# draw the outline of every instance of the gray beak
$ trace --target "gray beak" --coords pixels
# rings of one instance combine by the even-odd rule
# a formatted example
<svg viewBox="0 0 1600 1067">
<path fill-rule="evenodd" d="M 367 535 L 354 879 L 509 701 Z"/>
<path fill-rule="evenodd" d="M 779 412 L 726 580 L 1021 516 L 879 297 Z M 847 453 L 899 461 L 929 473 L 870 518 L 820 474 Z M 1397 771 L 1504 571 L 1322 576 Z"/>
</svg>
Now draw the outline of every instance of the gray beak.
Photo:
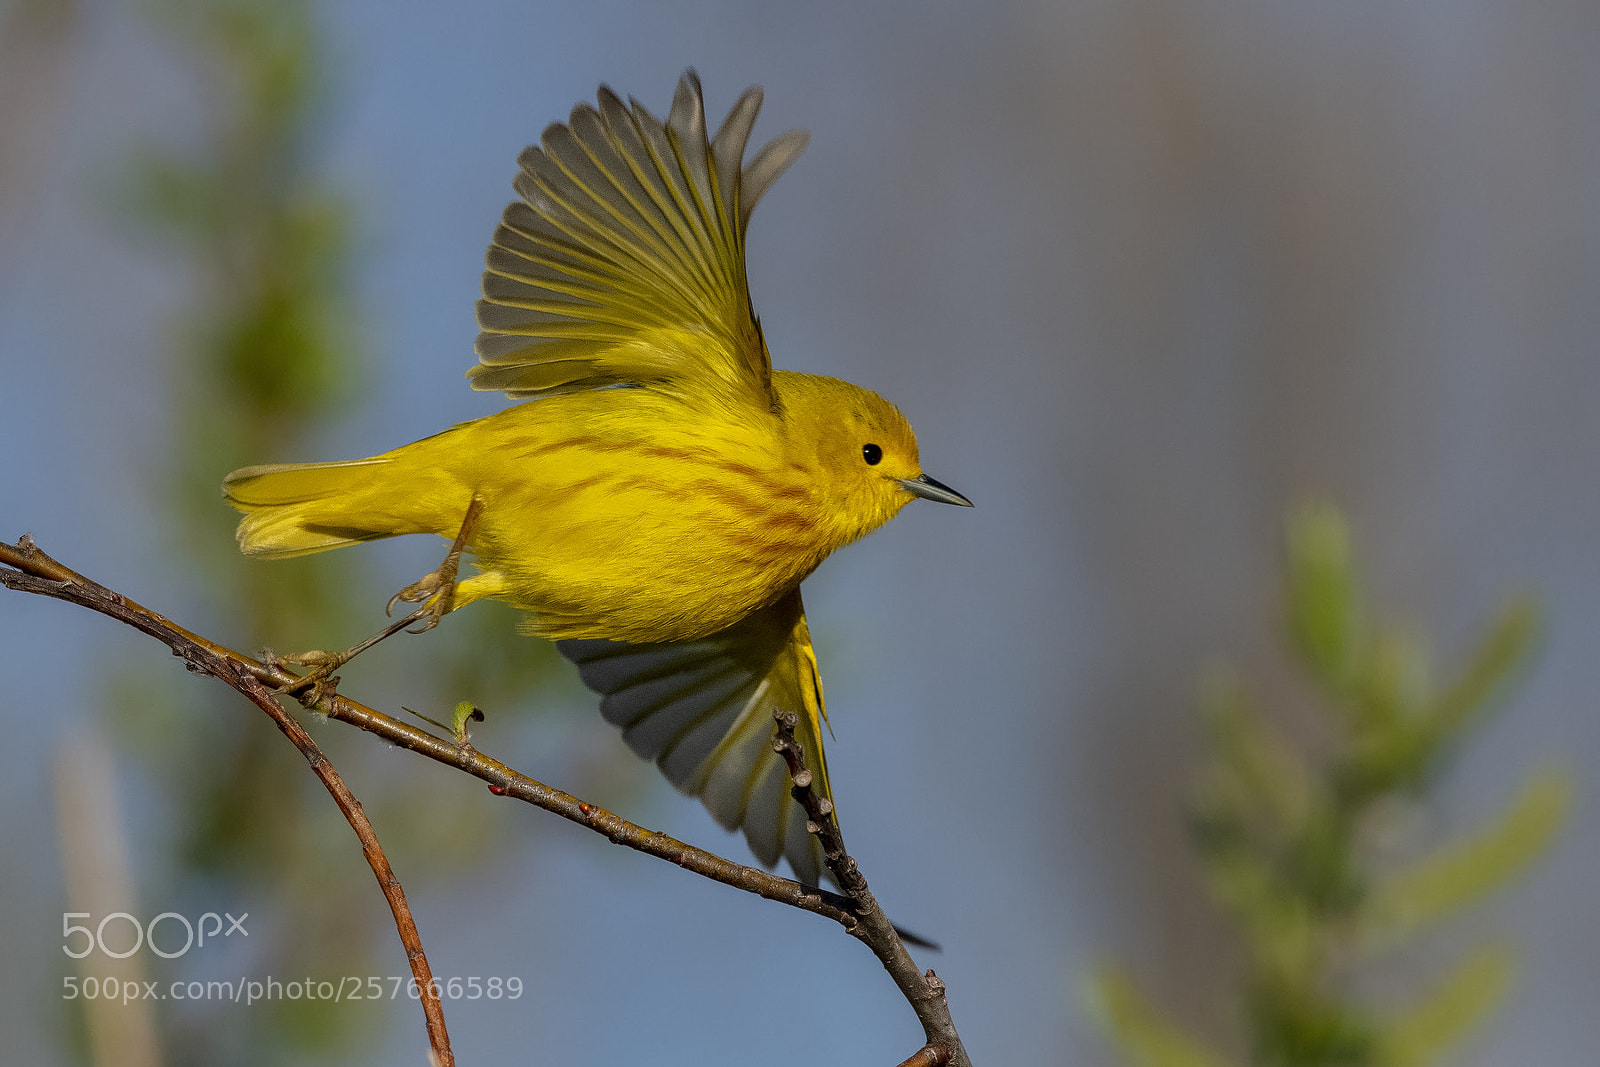
<svg viewBox="0 0 1600 1067">
<path fill-rule="evenodd" d="M 960 493 L 925 475 L 912 479 L 895 479 L 902 487 L 919 497 L 943 503 L 966 507 L 973 507 L 973 503 Z"/>
</svg>

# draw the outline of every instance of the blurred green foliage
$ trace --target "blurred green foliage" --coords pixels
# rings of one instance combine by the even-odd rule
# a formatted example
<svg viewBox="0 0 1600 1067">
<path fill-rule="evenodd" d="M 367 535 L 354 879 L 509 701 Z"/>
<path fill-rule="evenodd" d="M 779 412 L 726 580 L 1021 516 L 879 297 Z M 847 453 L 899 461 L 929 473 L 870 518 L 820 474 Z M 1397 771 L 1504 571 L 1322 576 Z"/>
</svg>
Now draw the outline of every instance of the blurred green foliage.
<svg viewBox="0 0 1600 1067">
<path fill-rule="evenodd" d="M 1232 918 L 1240 940 L 1246 1060 L 1255 1067 L 1421 1067 L 1438 1062 L 1497 1005 L 1512 980 L 1514 953 L 1502 944 L 1471 950 L 1433 987 L 1399 1010 L 1369 1005 L 1354 988 L 1379 951 L 1393 952 L 1419 931 L 1482 899 L 1524 873 L 1546 849 L 1563 820 L 1572 787 L 1564 773 L 1535 774 L 1508 808 L 1477 831 L 1395 868 L 1374 844 L 1400 808 L 1421 803 L 1455 747 L 1499 699 L 1525 659 L 1538 629 L 1532 604 L 1517 600 L 1502 611 L 1459 674 L 1437 685 L 1425 646 L 1403 629 L 1372 621 L 1365 612 L 1345 521 L 1332 506 L 1313 502 L 1294 512 L 1287 527 L 1287 628 L 1291 646 L 1322 711 L 1316 736 L 1296 745 L 1270 725 L 1239 681 L 1224 678 L 1207 687 L 1204 698 L 1213 751 L 1189 814 L 1208 893 Z M 1219 1067 L 1234 1059 L 1207 1048 L 1165 1018 L 1118 968 L 1107 966 L 1091 976 L 1091 1002 L 1118 1049 L 1136 1067 Z"/>
<path fill-rule="evenodd" d="M 183 148 L 142 147 L 117 192 L 119 214 L 179 258 L 195 290 L 169 373 L 177 412 L 165 499 L 171 545 L 203 614 L 226 620 L 218 636 L 239 647 L 300 647 L 299 642 L 350 643 L 378 624 L 386 595 L 364 579 L 360 552 L 267 563 L 241 557 L 218 485 L 229 470 L 252 463 L 311 458 L 319 429 L 357 403 L 365 367 L 356 343 L 360 316 L 352 296 L 356 202 L 317 178 L 318 125 L 329 95 L 315 7 L 306 0 L 153 0 L 154 21 L 192 67 L 205 105 L 203 131 Z M 178 911 L 230 908 L 252 913 L 251 977 L 407 974 L 387 910 L 348 828 L 302 759 L 263 718 L 228 714 L 224 697 L 134 663 L 107 671 L 117 731 L 165 794 L 173 867 L 143 891 Z M 491 857 L 504 829 L 504 805 L 469 804 L 477 790 L 434 791 L 417 787 L 418 767 L 381 764 L 382 749 L 321 729 L 318 736 L 361 799 L 412 894 L 424 875 L 446 877 Z M 265 1001 L 246 1010 L 230 1004 L 189 1004 L 164 1021 L 174 1063 L 266 1064 L 337 1054 L 370 1037 L 386 1011 L 305 999 Z M 464 695 L 495 711 L 528 704 L 557 661 L 549 645 L 518 636 L 512 611 L 492 607 L 455 616 L 423 641 L 439 669 L 411 699 L 422 707 L 448 707 Z"/>
<path fill-rule="evenodd" d="M 340 605 L 365 591 L 345 567 L 319 559 L 278 574 L 247 565 L 237 554 L 217 486 L 228 469 L 304 446 L 319 421 L 348 401 L 359 372 L 350 295 L 351 203 L 314 177 L 315 111 L 326 89 L 313 10 L 304 0 L 155 0 L 150 9 L 163 34 L 177 45 L 202 89 L 205 128 L 186 150 L 141 147 L 120 193 L 121 215 L 179 255 L 194 289 L 169 372 L 181 420 L 174 429 L 166 499 L 172 542 L 213 615 L 247 619 L 249 630 L 232 638 L 255 647 L 316 624 L 348 631 L 355 623 Z M 327 856 L 342 844 L 324 817 L 327 800 L 271 729 L 218 712 L 214 695 L 163 677 L 129 689 L 122 669 L 117 672 L 119 726 L 167 792 L 174 866 L 167 874 L 172 885 L 144 887 L 179 901 L 192 892 L 248 906 L 264 934 L 251 945 L 257 974 L 323 975 L 367 972 L 380 926 L 371 921 L 364 887 L 352 876 L 329 877 Z M 164 1022 L 174 1062 L 275 1063 L 347 1047 L 375 1019 L 316 1000 L 279 1000 L 243 1012 L 193 1008 Z"/>
</svg>

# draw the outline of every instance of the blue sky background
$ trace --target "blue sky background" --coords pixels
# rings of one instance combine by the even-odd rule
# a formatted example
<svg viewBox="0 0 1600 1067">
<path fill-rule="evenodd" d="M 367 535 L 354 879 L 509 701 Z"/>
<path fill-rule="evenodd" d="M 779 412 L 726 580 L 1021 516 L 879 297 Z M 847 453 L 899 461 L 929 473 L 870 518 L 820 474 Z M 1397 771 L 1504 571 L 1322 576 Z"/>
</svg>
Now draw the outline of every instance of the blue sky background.
<svg viewBox="0 0 1600 1067">
<path fill-rule="evenodd" d="M 1226 933 L 1199 894 L 1178 808 L 1202 754 L 1193 692 L 1207 664 L 1233 661 L 1274 700 L 1296 700 L 1277 647 L 1277 538 L 1284 507 L 1300 493 L 1325 492 L 1349 510 L 1378 608 L 1416 621 L 1449 661 L 1508 593 L 1531 590 L 1546 606 L 1548 635 L 1511 708 L 1473 741 L 1418 832 L 1429 841 L 1497 810 L 1535 766 L 1563 759 L 1580 784 L 1571 824 L 1546 863 L 1508 897 L 1457 922 L 1399 977 L 1421 983 L 1455 946 L 1504 934 L 1524 953 L 1519 988 L 1458 1063 L 1584 1064 L 1600 1044 L 1600 935 L 1591 892 L 1600 874 L 1593 669 L 1600 625 L 1600 300 L 1600 14 L 1582 4 L 950 3 L 690 4 L 464 2 L 446 7 L 334 0 L 320 6 L 335 78 L 318 137 L 318 170 L 357 202 L 359 335 L 368 372 L 359 401 L 328 424 L 315 454 L 260 456 L 262 463 L 373 454 L 503 404 L 466 388 L 482 250 L 509 195 L 517 151 L 603 81 L 663 112 L 683 67 L 699 69 L 715 123 L 747 83 L 767 88 L 757 140 L 800 125 L 812 145 L 754 216 L 750 284 L 776 365 L 855 380 L 896 400 L 917 428 L 926 470 L 975 499 L 975 512 L 921 506 L 828 563 L 805 588 L 836 731 L 829 758 L 852 851 L 899 922 L 937 937 L 956 1021 L 977 1063 L 1113 1063 L 1076 997 L 1084 968 L 1115 956 L 1203 1034 L 1226 1028 Z M 27 532 L 76 569 L 228 641 L 230 620 L 184 615 L 183 568 L 154 513 L 182 394 L 173 388 L 175 321 L 192 289 L 177 259 L 130 238 L 107 191 L 133 147 L 191 140 L 207 105 L 177 52 L 132 3 L 85 3 L 0 198 L 0 536 Z M 530 992 L 519 1004 L 446 1005 L 460 1062 L 618 1063 L 651 1051 L 661 1062 L 894 1064 L 917 1047 L 916 1023 L 870 955 L 829 924 L 704 883 L 528 811 L 494 865 L 408 886 L 436 974 L 521 975 Z M 0 596 L 0 855 L 0 1032 L 19 1063 L 72 1063 L 59 1012 L 61 879 L 49 798 L 53 754 L 96 716 L 107 685 L 87 664 L 161 655 L 132 632 L 59 604 Z M 625 815 L 737 857 L 744 848 L 639 764 Z M 154 860 L 160 786 L 117 764 L 136 873 Z M 345 685 L 370 702 L 399 703 L 428 639 L 410 638 Z M 434 564 L 438 546 L 420 541 L 363 548 L 378 588 L 398 588 Z M 404 1002 L 361 1054 L 338 1062 L 420 1062 L 420 1021 Z M 615 739 L 573 685 L 549 700 L 571 704 L 562 751 L 603 752 Z M 372 765 L 440 791 L 477 788 L 395 755 Z M 538 777 L 550 758 L 531 748 L 495 753 Z"/>
</svg>

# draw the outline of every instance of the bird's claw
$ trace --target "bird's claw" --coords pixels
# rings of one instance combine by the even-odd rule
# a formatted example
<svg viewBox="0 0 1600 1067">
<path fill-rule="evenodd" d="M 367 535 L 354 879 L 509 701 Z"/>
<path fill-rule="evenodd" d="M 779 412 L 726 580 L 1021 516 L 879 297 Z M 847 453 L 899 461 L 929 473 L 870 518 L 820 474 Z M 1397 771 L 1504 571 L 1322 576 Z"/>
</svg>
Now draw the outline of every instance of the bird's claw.
<svg viewBox="0 0 1600 1067">
<path fill-rule="evenodd" d="M 407 630 L 414 634 L 424 633 L 434 628 L 453 607 L 460 559 L 471 531 L 483 508 L 483 500 L 475 495 L 470 503 L 450 550 L 438 568 L 396 593 L 386 604 L 386 615 L 391 615 L 396 602 L 417 603 L 428 602 L 428 610 L 420 628 Z"/>
<path fill-rule="evenodd" d="M 288 665 L 312 668 L 309 672 L 276 688 L 278 692 L 305 692 L 308 685 L 314 689 L 337 683 L 330 679 L 332 672 L 345 664 L 352 657 L 349 651 L 339 653 L 317 650 L 279 655 L 270 649 L 262 649 L 262 660 L 269 668 L 278 669 Z"/>
<path fill-rule="evenodd" d="M 440 622 L 442 617 L 442 613 L 434 611 L 428 614 L 422 621 L 420 626 L 413 628 L 408 628 L 406 632 L 412 634 L 419 634 L 424 633 L 436 627 Z"/>
<path fill-rule="evenodd" d="M 447 612 L 455 589 L 453 577 L 448 578 L 440 572 L 445 568 L 440 568 L 396 593 L 386 605 L 386 615 L 392 615 L 393 606 L 398 602 L 411 603 L 431 602 L 420 627 L 408 629 L 408 633 L 417 634 L 426 632 L 437 626 Z"/>
<path fill-rule="evenodd" d="M 394 606 L 397 602 L 414 603 L 422 603 L 438 594 L 443 583 L 440 573 L 436 570 L 394 594 L 386 604 L 385 612 L 386 616 L 392 616 Z"/>
</svg>

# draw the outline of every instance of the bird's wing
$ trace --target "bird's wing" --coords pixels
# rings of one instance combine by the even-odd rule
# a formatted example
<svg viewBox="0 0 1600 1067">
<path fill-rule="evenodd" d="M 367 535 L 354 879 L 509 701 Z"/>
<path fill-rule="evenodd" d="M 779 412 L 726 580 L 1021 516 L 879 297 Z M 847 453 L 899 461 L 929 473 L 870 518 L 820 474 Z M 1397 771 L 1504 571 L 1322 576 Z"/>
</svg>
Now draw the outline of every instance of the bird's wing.
<svg viewBox="0 0 1600 1067">
<path fill-rule="evenodd" d="M 748 294 L 743 247 L 748 220 L 756 201 L 799 155 L 809 138 L 803 131 L 790 131 L 771 142 L 745 167 L 744 151 L 763 98 L 759 86 L 743 92 L 714 138 L 708 139 L 701 88 L 692 69 L 681 78 L 665 125 L 635 100 L 627 108 L 608 87 L 600 87 L 597 107 L 579 103 L 567 124 L 553 124 L 522 154 L 515 188 L 522 198 L 509 204 L 489 248 L 478 312 L 477 365 L 468 372 L 474 388 L 522 398 L 622 384 L 683 383 L 702 395 L 712 391 L 737 402 L 772 407 L 770 362 Z"/>
<path fill-rule="evenodd" d="M 820 733 L 825 714 L 822 690 L 798 589 L 729 628 L 700 640 L 663 644 L 628 644 L 600 639 L 557 641 L 558 650 L 577 665 L 585 685 L 602 695 L 601 710 L 607 720 L 623 729 L 623 737 L 638 755 L 654 761 L 677 789 L 700 798 L 714 817 L 729 830 L 742 827 L 753 853 L 769 867 L 785 855 L 800 882 L 815 886 L 826 872 L 816 837 L 806 831 L 806 813 L 790 794 L 791 783 L 782 759 L 772 750 L 774 706 L 798 714 L 796 734 L 820 795 L 832 801 Z"/>
</svg>

